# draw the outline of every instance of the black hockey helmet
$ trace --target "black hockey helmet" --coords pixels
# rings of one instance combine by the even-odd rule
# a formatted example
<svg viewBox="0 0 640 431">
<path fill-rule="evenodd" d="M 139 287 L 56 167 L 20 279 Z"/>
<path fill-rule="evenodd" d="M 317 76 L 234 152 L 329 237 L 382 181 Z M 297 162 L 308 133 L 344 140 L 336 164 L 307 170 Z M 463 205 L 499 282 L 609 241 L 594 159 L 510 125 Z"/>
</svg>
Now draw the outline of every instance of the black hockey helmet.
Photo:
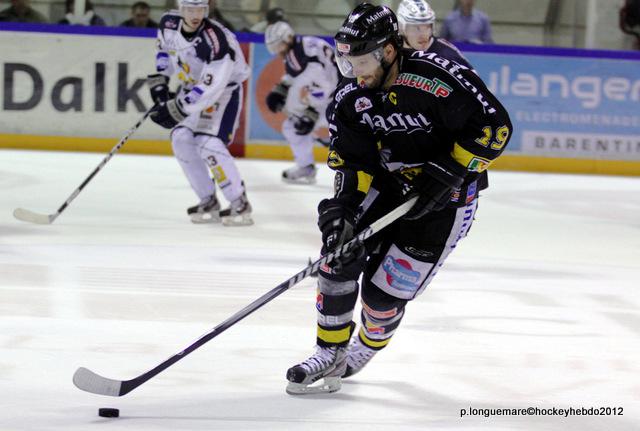
<svg viewBox="0 0 640 431">
<path fill-rule="evenodd" d="M 341 73 L 346 77 L 353 77 L 353 66 L 349 59 L 375 52 L 377 59 L 381 62 L 381 49 L 388 43 L 392 43 L 395 47 L 399 47 L 403 44 L 399 32 L 398 21 L 393 11 L 388 6 L 376 6 L 369 3 L 364 3 L 357 6 L 346 18 L 335 37 L 337 60 Z"/>
<path fill-rule="evenodd" d="M 393 11 L 387 6 L 376 6 L 369 3 L 364 3 L 359 5 L 351 12 L 343 23 L 335 37 L 336 47 L 339 54 L 355 56 L 362 55 L 371 52 L 376 49 L 383 46 L 389 41 L 398 47 L 402 45 L 400 37 L 397 18 Z"/>
</svg>

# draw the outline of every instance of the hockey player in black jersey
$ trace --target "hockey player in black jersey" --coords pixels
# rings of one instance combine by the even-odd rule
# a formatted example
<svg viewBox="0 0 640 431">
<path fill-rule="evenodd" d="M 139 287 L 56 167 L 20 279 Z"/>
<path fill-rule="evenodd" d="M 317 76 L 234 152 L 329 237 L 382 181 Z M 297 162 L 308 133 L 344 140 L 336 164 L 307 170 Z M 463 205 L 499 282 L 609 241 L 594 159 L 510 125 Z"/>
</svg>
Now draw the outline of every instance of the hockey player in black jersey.
<svg viewBox="0 0 640 431">
<path fill-rule="evenodd" d="M 414 194 L 418 201 L 406 215 L 366 242 L 360 250 L 320 269 L 318 277 L 316 353 L 289 369 L 287 392 L 294 394 L 332 392 L 340 389 L 341 379 L 359 372 L 376 353 L 387 346 L 404 316 L 407 303 L 424 291 L 449 254 L 469 231 L 477 208 L 479 192 L 488 186 L 486 169 L 503 151 L 512 133 L 512 126 L 507 112 L 478 76 L 466 65 L 434 52 L 403 49 L 396 16 L 389 8 L 365 3 L 356 7 L 346 19 L 335 38 L 337 62 L 344 79 L 336 91 L 329 116 L 331 143 L 328 164 L 335 172 L 335 196 L 320 202 L 318 223 L 322 233 L 323 253 L 337 248 L 349 240 L 361 229 L 386 214 Z M 358 278 L 362 273 L 361 324 L 358 331 L 352 314 L 359 294 Z"/>
</svg>

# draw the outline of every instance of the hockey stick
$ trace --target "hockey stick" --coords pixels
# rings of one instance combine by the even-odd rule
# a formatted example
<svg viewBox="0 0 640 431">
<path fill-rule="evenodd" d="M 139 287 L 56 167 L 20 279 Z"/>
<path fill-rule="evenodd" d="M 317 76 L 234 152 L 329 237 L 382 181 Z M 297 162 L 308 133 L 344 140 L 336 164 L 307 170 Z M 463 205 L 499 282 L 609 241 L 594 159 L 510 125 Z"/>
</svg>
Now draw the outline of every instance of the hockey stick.
<svg viewBox="0 0 640 431">
<path fill-rule="evenodd" d="M 73 382 L 79 389 L 95 394 L 118 397 L 125 395 L 135 389 L 200 347 L 301 281 L 317 270 L 320 266 L 330 262 L 351 250 L 365 240 L 407 213 L 418 197 L 413 197 L 373 223 L 362 231 L 354 238 L 339 249 L 320 258 L 295 275 L 260 297 L 198 339 L 185 349 L 172 356 L 152 369 L 130 380 L 116 380 L 103 377 L 84 367 L 78 368 L 73 377 Z"/>
<path fill-rule="evenodd" d="M 14 210 L 13 214 L 16 219 L 37 224 L 52 224 L 56 219 L 79 194 L 83 189 L 93 178 L 128 140 L 142 124 L 150 114 L 154 107 L 151 107 L 142 117 L 126 134 L 93 171 L 68 198 L 55 213 L 46 215 L 38 213 L 22 208 L 18 208 Z"/>
</svg>

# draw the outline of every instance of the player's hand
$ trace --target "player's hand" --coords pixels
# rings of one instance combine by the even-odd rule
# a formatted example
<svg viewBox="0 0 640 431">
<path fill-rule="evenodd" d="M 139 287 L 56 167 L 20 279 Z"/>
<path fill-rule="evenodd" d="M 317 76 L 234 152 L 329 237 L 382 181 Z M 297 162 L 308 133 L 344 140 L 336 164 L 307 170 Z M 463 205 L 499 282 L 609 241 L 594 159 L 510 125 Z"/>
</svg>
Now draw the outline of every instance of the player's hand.
<svg viewBox="0 0 640 431">
<path fill-rule="evenodd" d="M 414 205 L 403 218 L 410 220 L 415 220 L 420 218 L 433 211 L 439 211 L 445 208 L 451 200 L 451 196 L 453 191 L 460 188 L 464 181 L 464 177 L 460 176 L 460 174 L 448 169 L 440 164 L 433 162 L 429 162 L 424 165 L 422 174 L 414 180 L 414 185 L 413 192 L 418 194 L 418 199 Z"/>
<path fill-rule="evenodd" d="M 312 132 L 319 117 L 318 111 L 310 107 L 306 108 L 303 115 L 296 118 L 294 124 L 295 133 L 298 135 L 307 135 Z"/>
<path fill-rule="evenodd" d="M 318 208 L 319 216 L 318 225 L 322 233 L 323 246 L 321 252 L 322 255 L 337 250 L 354 237 L 355 215 L 352 211 L 336 202 L 335 199 L 325 199 L 320 202 Z M 320 268 L 321 271 L 338 275 L 355 276 L 359 275 L 359 262 L 364 255 L 364 250 L 361 246 L 357 246 L 347 253 L 336 258 L 332 262 L 328 264 L 328 268 Z"/>
<path fill-rule="evenodd" d="M 274 87 L 271 92 L 267 95 L 266 99 L 266 103 L 268 108 L 271 112 L 276 113 L 282 111 L 286 103 L 289 87 L 282 83 L 277 83 Z"/>
<path fill-rule="evenodd" d="M 172 99 L 166 102 L 163 102 L 157 105 L 150 114 L 150 119 L 157 124 L 167 129 L 171 129 L 185 119 L 187 115 L 182 109 L 180 102 L 176 99 Z"/>
<path fill-rule="evenodd" d="M 153 74 L 147 76 L 146 83 L 149 88 L 152 99 L 155 105 L 163 102 L 167 102 L 170 98 L 168 83 L 169 83 L 169 79 L 167 76 L 160 74 Z"/>
</svg>

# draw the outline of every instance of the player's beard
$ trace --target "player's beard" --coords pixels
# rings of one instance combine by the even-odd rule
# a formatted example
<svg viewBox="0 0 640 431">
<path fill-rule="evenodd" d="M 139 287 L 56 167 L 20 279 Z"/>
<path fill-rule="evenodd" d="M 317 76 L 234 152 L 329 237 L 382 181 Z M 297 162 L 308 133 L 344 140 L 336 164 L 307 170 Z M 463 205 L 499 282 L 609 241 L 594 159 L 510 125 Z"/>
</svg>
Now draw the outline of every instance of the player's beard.
<svg viewBox="0 0 640 431">
<path fill-rule="evenodd" d="M 385 74 L 384 70 L 380 65 L 373 73 L 369 75 L 357 76 L 357 82 L 360 87 L 367 88 L 379 88 L 382 84 L 382 80 Z"/>
</svg>

